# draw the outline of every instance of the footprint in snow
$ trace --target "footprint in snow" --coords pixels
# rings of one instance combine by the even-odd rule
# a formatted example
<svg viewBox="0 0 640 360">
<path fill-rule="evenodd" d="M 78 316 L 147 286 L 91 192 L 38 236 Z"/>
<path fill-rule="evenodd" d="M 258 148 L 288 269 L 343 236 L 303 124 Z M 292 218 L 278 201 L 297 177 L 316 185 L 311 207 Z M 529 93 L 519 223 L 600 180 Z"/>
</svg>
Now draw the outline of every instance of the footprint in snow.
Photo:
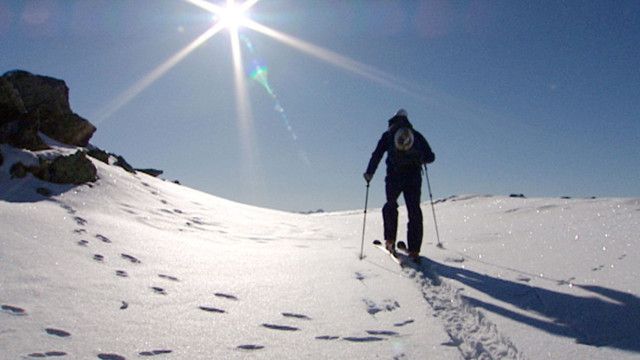
<svg viewBox="0 0 640 360">
<path fill-rule="evenodd" d="M 343 337 L 342 339 L 347 341 L 354 342 L 369 342 L 384 341 L 387 339 L 373 336 L 369 336 L 367 337 Z"/>
<path fill-rule="evenodd" d="M 154 287 L 156 286 L 150 288 L 155 292 L 153 293 L 155 293 L 159 295 L 167 295 L 166 291 L 163 288 L 159 287 Z"/>
<path fill-rule="evenodd" d="M 364 281 L 366 278 L 366 276 L 359 272 L 356 272 L 355 275 L 356 279 L 360 281 Z"/>
<path fill-rule="evenodd" d="M 61 204 L 60 207 L 65 210 L 66 210 L 68 214 L 72 215 L 76 213 L 76 210 L 72 207 L 68 205 L 64 204 Z"/>
<path fill-rule="evenodd" d="M 571 278 L 565 280 L 561 280 L 557 281 L 557 285 L 562 286 L 567 285 L 571 285 L 574 280 L 576 279 L 575 277 L 571 277 Z"/>
<path fill-rule="evenodd" d="M 377 304 L 373 301 L 368 299 L 363 299 L 367 307 L 367 312 L 373 316 L 379 312 L 386 311 L 390 312 L 395 310 L 401 306 L 397 301 L 389 299 L 383 300 L 382 304 Z"/>
<path fill-rule="evenodd" d="M 65 356 L 68 354 L 67 353 L 60 351 L 48 351 L 50 352 L 40 353 L 32 353 L 26 356 L 33 358 L 37 358 L 54 357 L 60 357 Z"/>
<path fill-rule="evenodd" d="M 370 335 L 390 336 L 396 336 L 400 335 L 398 333 L 394 331 L 382 330 L 367 330 L 366 332 Z"/>
<path fill-rule="evenodd" d="M 443 261 L 447 262 L 458 263 L 462 263 L 466 260 L 462 257 L 448 257 Z"/>
<path fill-rule="evenodd" d="M 159 355 L 172 353 L 172 350 L 153 350 L 151 351 L 144 351 L 139 353 L 138 355 L 143 356 L 154 356 Z"/>
<path fill-rule="evenodd" d="M 112 241 L 108 238 L 107 237 L 100 234 L 96 234 L 98 235 L 95 235 L 95 238 L 105 243 L 112 243 Z"/>
<path fill-rule="evenodd" d="M 69 337 L 72 335 L 68 332 L 63 330 L 52 328 L 46 328 L 45 331 L 47 334 L 59 337 Z"/>
<path fill-rule="evenodd" d="M 75 229 L 73 232 L 76 234 L 84 234 L 88 232 L 84 229 Z"/>
<path fill-rule="evenodd" d="M 116 270 L 116 276 L 122 277 L 124 278 L 128 277 L 128 273 L 126 271 L 122 270 Z"/>
<path fill-rule="evenodd" d="M 89 243 L 89 241 L 85 240 L 81 240 L 76 243 L 80 246 L 86 247 Z"/>
<path fill-rule="evenodd" d="M 402 322 L 396 323 L 393 325 L 396 327 L 402 327 L 415 322 L 414 321 L 413 319 L 409 319 L 407 320 Z"/>
<path fill-rule="evenodd" d="M 104 258 L 104 256 L 100 254 L 94 254 L 93 258 L 94 260 L 99 262 L 103 262 Z"/>
<path fill-rule="evenodd" d="M 604 265 L 600 265 L 597 267 L 595 267 L 591 269 L 591 270 L 595 272 L 596 271 L 598 271 L 604 269 L 605 266 Z"/>
<path fill-rule="evenodd" d="M 74 221 L 80 226 L 84 226 L 88 223 L 86 219 L 82 218 L 83 217 L 76 216 L 75 218 L 74 216 Z"/>
<path fill-rule="evenodd" d="M 200 309 L 207 312 L 218 313 L 225 313 L 225 310 L 220 309 L 212 307 L 203 306 L 199 306 L 199 310 Z"/>
<path fill-rule="evenodd" d="M 101 353 L 97 355 L 98 358 L 102 360 L 125 360 L 127 359 L 123 356 L 117 354 L 111 353 Z"/>
<path fill-rule="evenodd" d="M 304 320 L 312 320 L 311 318 L 305 315 L 301 314 L 291 313 L 286 312 L 281 314 L 285 317 L 292 318 L 294 318 Z"/>
<path fill-rule="evenodd" d="M 157 275 L 161 278 L 166 279 L 172 281 L 178 282 L 180 280 L 176 277 L 173 276 L 162 274 Z"/>
<path fill-rule="evenodd" d="M 230 300 L 238 301 L 238 298 L 235 296 L 230 294 L 220 293 L 215 293 L 214 295 L 217 297 L 224 298 Z"/>
<path fill-rule="evenodd" d="M 320 340 L 336 340 L 340 338 L 339 336 L 323 335 L 324 336 L 319 336 L 315 337 L 315 339 Z"/>
<path fill-rule="evenodd" d="M 299 328 L 290 326 L 283 325 L 279 325 L 273 324 L 263 323 L 262 326 L 269 329 L 283 331 L 296 331 L 300 330 Z"/>
<path fill-rule="evenodd" d="M 252 351 L 257 350 L 264 349 L 264 346 L 260 345 L 251 344 L 247 344 L 245 345 L 239 345 L 237 348 L 241 350 L 247 350 Z"/>
<path fill-rule="evenodd" d="M 12 315 L 19 316 L 25 316 L 27 315 L 25 310 L 21 308 L 9 305 L 3 305 L 0 307 L 2 311 Z"/>
<path fill-rule="evenodd" d="M 123 301 L 121 303 L 123 304 L 120 306 L 120 310 L 124 310 L 128 308 L 129 304 L 127 302 Z"/>
<path fill-rule="evenodd" d="M 123 258 L 131 262 L 132 263 L 137 264 L 141 263 L 141 261 L 135 257 L 127 254 L 122 253 L 121 256 Z"/>
<path fill-rule="evenodd" d="M 530 282 L 531 280 L 531 278 L 524 276 L 518 276 L 517 279 L 518 281 L 525 282 Z"/>
</svg>

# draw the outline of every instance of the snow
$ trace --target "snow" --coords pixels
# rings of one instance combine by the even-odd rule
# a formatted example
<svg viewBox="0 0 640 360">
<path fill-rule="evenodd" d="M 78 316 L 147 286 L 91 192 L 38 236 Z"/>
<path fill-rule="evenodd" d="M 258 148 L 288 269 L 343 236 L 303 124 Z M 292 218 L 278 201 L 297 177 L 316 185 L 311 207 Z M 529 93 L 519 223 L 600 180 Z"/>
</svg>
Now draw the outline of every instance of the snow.
<svg viewBox="0 0 640 360">
<path fill-rule="evenodd" d="M 430 259 L 422 268 L 401 268 L 369 243 L 383 232 L 380 209 L 368 209 L 364 260 L 359 259 L 363 220 L 362 210 L 306 215 L 264 209 L 239 204 L 140 173 L 134 175 L 95 160 L 99 178 L 95 184 L 74 187 L 49 184 L 31 177 L 11 179 L 8 171 L 14 161 L 35 159 L 34 153 L 0 145 L 5 160 L 0 169 L 0 345 L 1 359 L 26 359 L 44 357 L 127 359 L 151 356 L 162 359 L 305 358 L 350 359 L 468 359 L 507 358 L 638 359 L 640 352 L 639 264 L 640 198 L 568 199 L 547 198 L 529 199 L 475 195 L 451 197 L 434 206 L 444 249 L 436 248 L 430 203 L 424 203 L 425 237 L 422 254 Z M 399 234 L 404 234 L 406 213 L 401 209 Z M 53 191 L 49 198 L 35 192 L 40 186 Z M 53 152 L 68 153 L 70 149 L 55 145 Z"/>
</svg>

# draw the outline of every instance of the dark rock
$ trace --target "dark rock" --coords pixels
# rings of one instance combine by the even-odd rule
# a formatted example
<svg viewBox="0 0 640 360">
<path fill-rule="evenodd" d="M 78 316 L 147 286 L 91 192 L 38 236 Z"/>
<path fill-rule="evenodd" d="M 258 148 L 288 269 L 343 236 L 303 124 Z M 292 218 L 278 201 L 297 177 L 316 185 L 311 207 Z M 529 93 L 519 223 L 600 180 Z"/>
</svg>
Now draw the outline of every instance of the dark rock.
<svg viewBox="0 0 640 360">
<path fill-rule="evenodd" d="M 43 180 L 60 184 L 81 184 L 89 182 L 93 182 L 97 180 L 97 170 L 93 164 L 86 156 L 86 151 L 79 151 L 72 155 L 56 157 L 53 161 L 47 160 L 41 160 L 40 169 L 34 175 Z"/>
<path fill-rule="evenodd" d="M 510 197 L 513 198 L 526 198 L 524 194 L 510 194 Z"/>
<path fill-rule="evenodd" d="M 135 174 L 136 173 L 135 169 L 121 156 L 119 155 L 116 156 L 116 161 L 114 164 L 114 165 L 122 167 L 122 168 L 131 173 Z"/>
<path fill-rule="evenodd" d="M 11 121 L 25 113 L 26 111 L 24 104 L 18 92 L 9 81 L 0 76 L 0 127 L 5 122 Z"/>
<path fill-rule="evenodd" d="M 87 155 L 88 155 L 106 164 L 109 164 L 109 160 L 110 154 L 105 151 L 98 148 L 93 148 L 88 151 Z"/>
<path fill-rule="evenodd" d="M 316 214 L 320 214 L 326 212 L 322 209 L 316 209 L 318 210 L 303 211 L 298 213 L 307 215 Z"/>
<path fill-rule="evenodd" d="M 134 169 L 137 171 L 150 175 L 150 176 L 157 177 L 163 174 L 163 172 L 162 170 L 152 169 L 153 168 L 149 168 L 147 169 Z"/>
<path fill-rule="evenodd" d="M 32 150 L 37 150 L 46 149 L 47 147 L 37 134 L 38 130 L 38 122 L 35 120 L 29 120 L 23 101 L 17 89 L 15 89 L 12 83 L 4 77 L 0 77 L 0 143 L 8 143 L 16 147 Z"/>
<path fill-rule="evenodd" d="M 25 71 L 17 70 L 6 73 L 2 76 L 4 86 L 0 83 L 0 95 L 1 103 L 8 104 L 0 108 L 9 113 L 14 113 L 24 110 L 23 119 L 32 123 L 34 127 L 53 139 L 69 145 L 82 146 L 87 146 L 90 139 L 96 129 L 89 121 L 72 112 L 69 103 L 69 90 L 64 81 L 44 76 L 34 75 Z M 17 99 L 21 100 L 23 106 L 21 108 Z M 8 82 L 12 87 L 7 86 Z"/>
<path fill-rule="evenodd" d="M 0 126 L 0 143 L 7 143 L 15 147 L 35 151 L 48 149 L 49 148 L 40 137 L 38 134 L 38 122 L 25 119 L 21 119 L 5 123 Z"/>
<path fill-rule="evenodd" d="M 86 151 L 79 151 L 74 154 L 67 156 L 60 156 L 52 160 L 44 159 L 40 159 L 39 166 L 27 166 L 20 162 L 13 164 L 10 170 L 10 174 L 12 178 L 23 178 L 29 173 L 42 180 L 49 182 L 60 184 L 75 184 L 77 185 L 89 182 L 93 182 L 97 180 L 97 170 L 93 164 L 86 156 Z M 45 196 L 48 189 L 41 188 L 36 191 Z"/>
</svg>

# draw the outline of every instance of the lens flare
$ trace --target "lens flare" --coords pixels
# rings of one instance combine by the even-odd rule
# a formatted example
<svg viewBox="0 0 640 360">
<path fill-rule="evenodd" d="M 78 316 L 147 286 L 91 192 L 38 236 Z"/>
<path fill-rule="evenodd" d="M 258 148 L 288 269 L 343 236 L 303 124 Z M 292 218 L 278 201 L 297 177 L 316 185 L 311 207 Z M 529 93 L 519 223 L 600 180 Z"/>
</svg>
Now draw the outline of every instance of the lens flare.
<svg viewBox="0 0 640 360">
<path fill-rule="evenodd" d="M 216 24 L 185 47 L 173 55 L 123 92 L 119 94 L 116 98 L 99 111 L 94 117 L 96 120 L 96 125 L 110 117 L 120 109 L 127 104 L 148 87 L 160 78 L 171 69 L 179 63 L 193 51 L 206 42 L 210 38 L 225 28 L 221 24 Z"/>
<path fill-rule="evenodd" d="M 291 47 L 316 58 L 385 86 L 411 95 L 411 92 L 406 85 L 394 77 L 382 71 L 370 66 L 316 45 L 309 43 L 261 24 L 254 21 L 248 20 L 246 23 L 246 27 L 266 35 Z"/>
</svg>

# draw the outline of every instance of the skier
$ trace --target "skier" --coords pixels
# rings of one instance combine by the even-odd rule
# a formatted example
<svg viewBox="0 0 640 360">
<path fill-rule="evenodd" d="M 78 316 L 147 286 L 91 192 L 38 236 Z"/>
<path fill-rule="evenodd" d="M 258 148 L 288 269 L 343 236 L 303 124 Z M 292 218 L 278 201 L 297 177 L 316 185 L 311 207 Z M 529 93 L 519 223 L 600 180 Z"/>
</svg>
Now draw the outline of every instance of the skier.
<svg viewBox="0 0 640 360">
<path fill-rule="evenodd" d="M 395 255 L 396 240 L 398 217 L 398 206 L 397 199 L 402 192 L 408 212 L 407 239 L 409 257 L 418 263 L 423 234 L 423 218 L 420 203 L 422 179 L 422 165 L 431 163 L 435 160 L 435 156 L 424 136 L 414 129 L 408 118 L 407 110 L 401 109 L 388 121 L 388 129 L 382 135 L 372 155 L 365 173 L 364 178 L 368 185 L 371 180 L 383 155 L 387 153 L 386 163 L 387 169 L 385 181 L 386 195 L 386 202 L 382 210 L 383 216 L 385 246 L 389 252 Z"/>
</svg>

